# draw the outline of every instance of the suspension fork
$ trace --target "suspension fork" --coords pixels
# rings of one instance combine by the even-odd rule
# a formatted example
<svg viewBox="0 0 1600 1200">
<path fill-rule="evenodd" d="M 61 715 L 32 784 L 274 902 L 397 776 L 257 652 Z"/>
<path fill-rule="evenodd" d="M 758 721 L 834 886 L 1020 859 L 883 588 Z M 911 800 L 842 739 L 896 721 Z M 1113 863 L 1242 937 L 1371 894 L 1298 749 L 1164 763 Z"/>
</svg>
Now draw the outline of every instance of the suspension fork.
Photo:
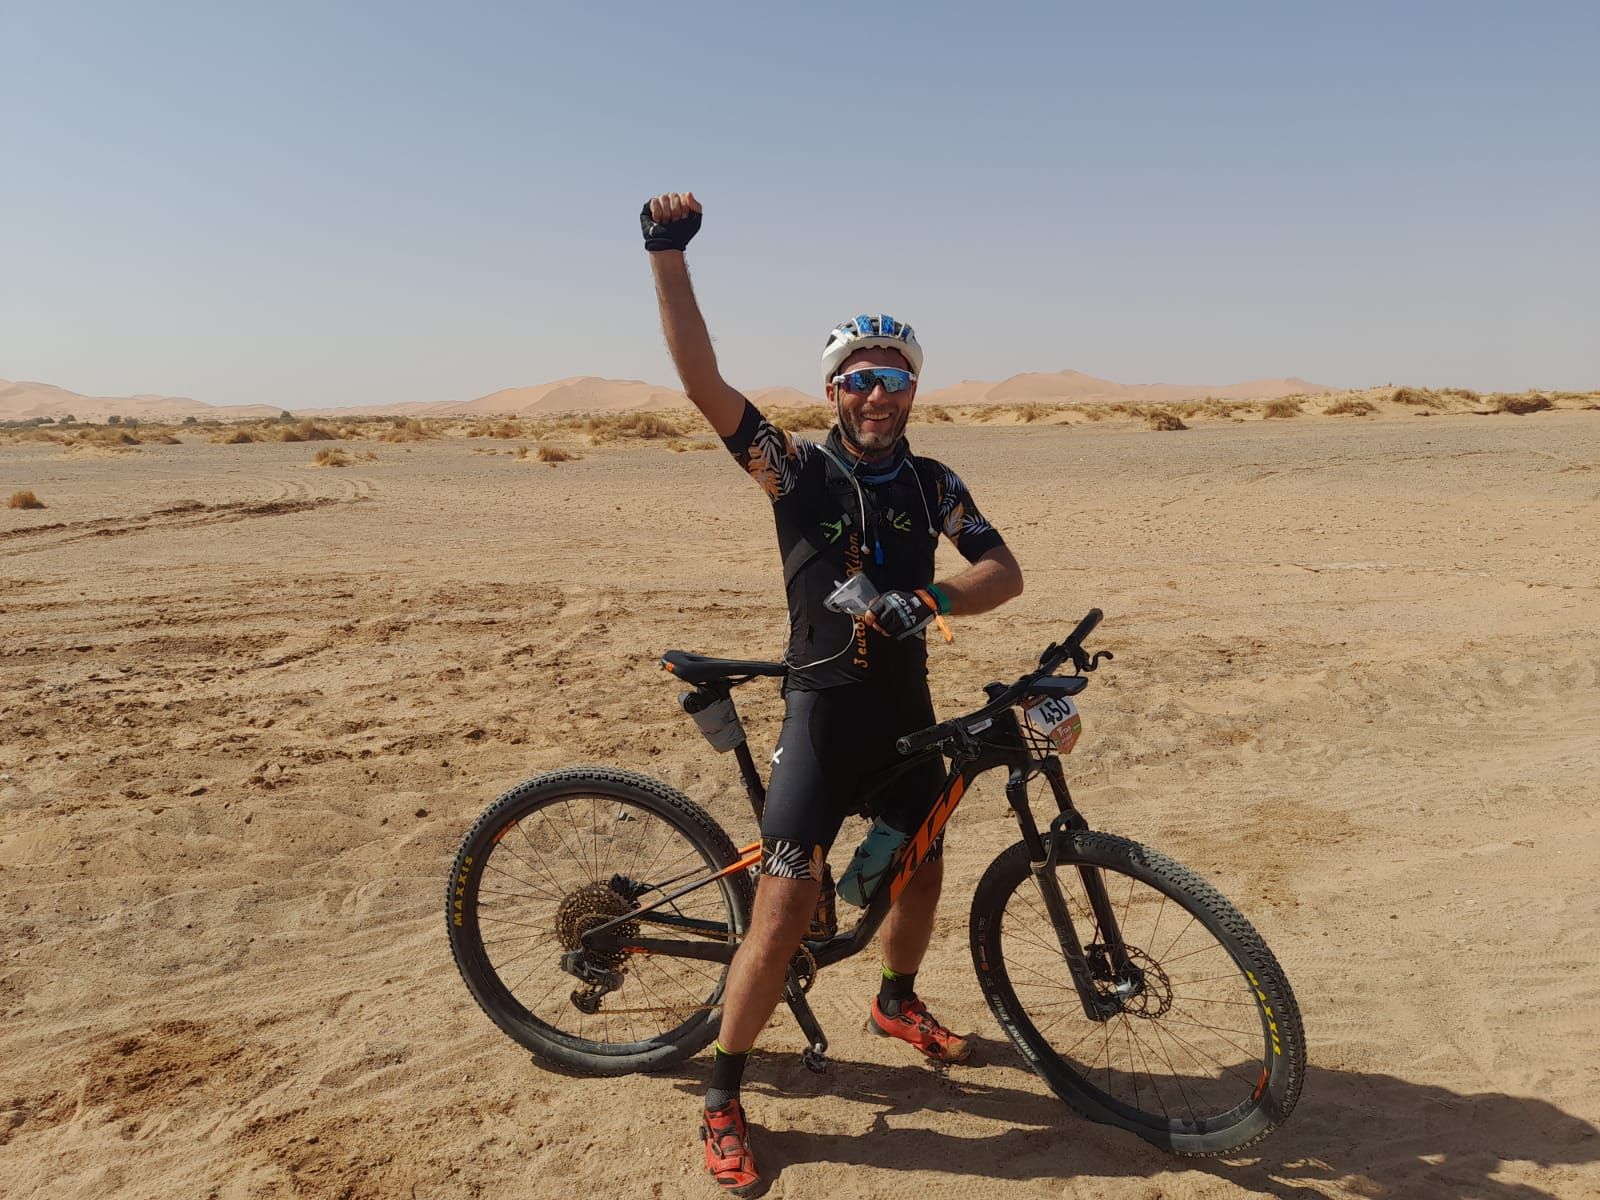
<svg viewBox="0 0 1600 1200">
<path fill-rule="evenodd" d="M 1095 986 L 1094 975 L 1055 873 L 1058 847 L 1072 831 L 1087 828 L 1087 823 L 1072 805 L 1058 759 L 1047 759 L 1042 766 L 1061 813 L 1051 822 L 1049 844 L 1040 836 L 1027 798 L 1028 768 L 1013 765 L 1006 784 L 1007 799 L 1017 816 L 1029 854 L 1030 873 L 1051 922 L 1087 1018 L 1103 1023 L 1118 1011 L 1115 1002 L 1104 997 Z M 1116 925 L 1107 926 L 1104 919 L 1112 911 L 1099 870 L 1080 865 L 1079 874 L 1102 934 Z M 1126 959 L 1119 936 L 1113 936 L 1113 953 L 1120 974 Z"/>
<path fill-rule="evenodd" d="M 1127 978 L 1129 961 L 1112 900 L 1106 886 L 1104 872 L 1094 865 L 1079 863 L 1077 870 L 1101 937 L 1100 944 L 1110 952 L 1112 967 L 1118 979 Z M 1053 756 L 1044 762 L 1041 769 L 1051 786 L 1060 814 L 1052 823 L 1052 858 L 1055 846 L 1072 832 L 1088 830 L 1088 824 L 1073 804 L 1060 759 Z"/>
</svg>

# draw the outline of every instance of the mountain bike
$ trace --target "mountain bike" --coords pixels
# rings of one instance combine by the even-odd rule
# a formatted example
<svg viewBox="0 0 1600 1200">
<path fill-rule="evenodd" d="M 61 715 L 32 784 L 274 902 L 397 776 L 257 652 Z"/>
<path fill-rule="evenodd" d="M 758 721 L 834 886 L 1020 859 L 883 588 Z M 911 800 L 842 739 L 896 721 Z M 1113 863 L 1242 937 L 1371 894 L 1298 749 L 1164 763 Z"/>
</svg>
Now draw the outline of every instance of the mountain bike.
<svg viewBox="0 0 1600 1200">
<path fill-rule="evenodd" d="M 1302 1019 L 1282 968 L 1249 922 L 1199 875 L 1153 849 L 1091 828 L 1072 802 L 1061 762 L 1082 730 L 1075 701 L 1109 651 L 1086 652 L 1082 643 L 1102 618 L 1095 608 L 1029 672 L 1010 684 L 990 683 L 982 708 L 896 740 L 903 759 L 871 782 L 878 793 L 929 754 L 948 759 L 945 785 L 922 825 L 905 840 L 852 929 L 839 930 L 826 904 L 790 964 L 783 997 L 808 1041 L 802 1058 L 814 1071 L 826 1068 L 827 1040 L 805 997 L 819 970 L 862 951 L 936 842 L 972 780 L 992 769 L 1006 770 L 1005 792 L 1022 837 L 990 863 L 973 895 L 968 935 L 978 981 L 996 1020 L 1029 1066 L 1079 1115 L 1124 1129 L 1179 1155 L 1210 1156 L 1236 1152 L 1264 1137 L 1289 1116 L 1302 1088 L 1306 1062 Z M 759 839 L 739 847 L 702 808 L 678 790 L 635 771 L 577 766 L 540 775 L 506 791 L 479 818 L 461 842 L 447 889 L 447 920 L 454 959 L 476 1001 L 498 1027 L 542 1060 L 581 1072 L 615 1075 L 672 1067 L 712 1042 L 725 973 L 748 923 L 761 853 Z M 720 749 L 732 749 L 758 821 L 765 788 L 733 706 L 732 690 L 755 679 L 785 675 L 783 664 L 715 658 L 674 650 L 661 663 L 688 687 L 679 701 Z M 1054 800 L 1056 811 L 1041 831 L 1030 805 L 1029 786 Z"/>
</svg>

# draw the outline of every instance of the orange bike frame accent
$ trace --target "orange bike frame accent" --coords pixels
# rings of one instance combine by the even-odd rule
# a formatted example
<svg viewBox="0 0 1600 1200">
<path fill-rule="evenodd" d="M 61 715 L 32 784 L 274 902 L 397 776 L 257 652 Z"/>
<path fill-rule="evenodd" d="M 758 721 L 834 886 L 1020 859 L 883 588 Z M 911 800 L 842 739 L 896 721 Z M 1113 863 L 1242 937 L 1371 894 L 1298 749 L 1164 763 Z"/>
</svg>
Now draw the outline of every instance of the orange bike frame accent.
<svg viewBox="0 0 1600 1200">
<path fill-rule="evenodd" d="M 933 806 L 923 823 L 914 834 L 903 851 L 899 867 L 888 887 L 891 907 L 921 865 L 953 813 L 967 786 L 965 777 L 957 773 Z"/>
<path fill-rule="evenodd" d="M 709 877 L 705 882 L 723 877 L 759 864 L 762 856 L 761 843 L 758 841 L 747 846 L 740 848 L 738 860 Z"/>
</svg>

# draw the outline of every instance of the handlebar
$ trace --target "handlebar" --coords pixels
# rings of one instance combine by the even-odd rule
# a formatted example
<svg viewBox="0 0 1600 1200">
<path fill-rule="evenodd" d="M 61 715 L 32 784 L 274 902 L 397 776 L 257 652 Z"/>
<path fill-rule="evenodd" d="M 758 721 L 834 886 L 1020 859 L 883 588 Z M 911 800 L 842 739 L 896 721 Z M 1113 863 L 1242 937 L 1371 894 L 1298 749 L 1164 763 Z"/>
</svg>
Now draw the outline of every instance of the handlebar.
<svg viewBox="0 0 1600 1200">
<path fill-rule="evenodd" d="M 1100 651 L 1090 656 L 1081 644 L 1103 619 L 1102 610 L 1092 607 L 1063 642 L 1050 644 L 1040 656 L 1038 669 L 1022 676 L 1009 686 L 991 685 L 990 702 L 977 712 L 906 735 L 896 740 L 896 750 L 903 756 L 910 755 L 954 738 L 967 735 L 969 726 L 982 724 L 1016 703 L 1038 679 L 1051 674 L 1069 660 L 1079 673 L 1096 670 L 1100 659 L 1113 657 L 1109 651 Z"/>
</svg>

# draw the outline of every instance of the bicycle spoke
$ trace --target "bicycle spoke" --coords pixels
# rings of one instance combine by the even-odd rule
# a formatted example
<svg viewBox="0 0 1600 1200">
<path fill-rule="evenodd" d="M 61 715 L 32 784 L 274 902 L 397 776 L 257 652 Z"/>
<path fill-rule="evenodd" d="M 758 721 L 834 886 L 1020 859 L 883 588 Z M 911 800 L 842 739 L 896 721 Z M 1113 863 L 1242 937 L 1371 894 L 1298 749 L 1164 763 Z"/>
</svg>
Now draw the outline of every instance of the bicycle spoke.
<svg viewBox="0 0 1600 1200">
<path fill-rule="evenodd" d="M 998 923 L 1000 965 L 1012 996 L 1027 1016 L 1028 1033 L 1095 1094 L 1136 1114 L 1152 1127 L 1187 1128 L 1243 1110 L 1254 1095 L 1263 1051 L 1251 1052 L 1260 1031 L 1235 1026 L 1255 1006 L 1228 947 L 1198 914 L 1134 872 L 1068 863 L 1056 874 L 1069 917 L 1078 929 L 1102 1002 L 1116 1009 L 1105 1021 L 1088 1016 L 1059 944 L 1053 943 L 1053 923 L 1030 874 L 1019 877 Z M 1111 905 L 1105 928 L 1096 920 L 1089 892 L 1103 886 Z"/>
</svg>

